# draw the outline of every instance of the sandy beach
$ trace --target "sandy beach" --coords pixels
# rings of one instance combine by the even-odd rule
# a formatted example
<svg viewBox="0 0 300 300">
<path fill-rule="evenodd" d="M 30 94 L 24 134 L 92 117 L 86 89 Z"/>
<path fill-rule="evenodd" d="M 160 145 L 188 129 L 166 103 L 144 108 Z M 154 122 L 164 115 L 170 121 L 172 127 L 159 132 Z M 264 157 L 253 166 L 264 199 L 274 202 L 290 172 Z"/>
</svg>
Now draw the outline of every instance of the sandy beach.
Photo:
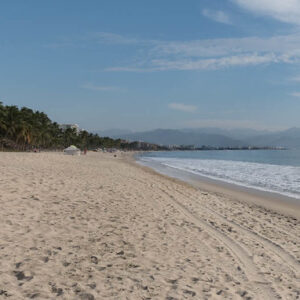
<svg viewBox="0 0 300 300">
<path fill-rule="evenodd" d="M 61 153 L 0 153 L 0 299 L 164 299 L 168 300 L 183 299 L 300 299 L 300 221 L 297 216 L 274 210 L 229 195 L 197 188 L 183 182 L 160 175 L 149 169 L 136 164 L 128 154 L 90 153 L 85 156 L 66 156 Z"/>
</svg>

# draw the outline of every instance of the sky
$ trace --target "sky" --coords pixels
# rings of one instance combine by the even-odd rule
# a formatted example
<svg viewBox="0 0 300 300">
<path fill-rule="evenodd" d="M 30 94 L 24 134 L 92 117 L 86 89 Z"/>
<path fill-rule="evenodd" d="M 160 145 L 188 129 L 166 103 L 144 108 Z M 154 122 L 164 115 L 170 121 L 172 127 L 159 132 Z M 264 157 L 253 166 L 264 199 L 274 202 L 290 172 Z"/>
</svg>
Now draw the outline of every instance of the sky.
<svg viewBox="0 0 300 300">
<path fill-rule="evenodd" d="M 138 131 L 160 128 L 194 128 L 201 127 L 246 128 L 278 130 L 300 126 L 300 0 L 150 0 L 63 0 L 15 0 L 0 2 L 0 101 L 7 105 L 25 106 L 47 113 L 53 121 L 60 123 L 77 123 L 80 127 L 90 131 L 117 128 Z"/>
</svg>

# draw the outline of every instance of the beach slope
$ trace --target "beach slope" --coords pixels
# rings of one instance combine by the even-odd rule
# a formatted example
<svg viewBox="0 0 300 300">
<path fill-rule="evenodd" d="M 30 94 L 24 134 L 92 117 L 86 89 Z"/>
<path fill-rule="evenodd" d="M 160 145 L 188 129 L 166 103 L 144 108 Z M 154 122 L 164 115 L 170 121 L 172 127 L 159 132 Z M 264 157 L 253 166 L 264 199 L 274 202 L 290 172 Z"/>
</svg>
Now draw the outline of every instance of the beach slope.
<svg viewBox="0 0 300 300">
<path fill-rule="evenodd" d="M 241 202 L 219 193 L 205 192 L 182 182 L 158 174 L 134 163 L 128 154 L 90 153 L 86 156 L 65 156 L 60 153 L 0 153 L 0 299 L 170 299 L 298 299 L 300 295 L 299 279 L 300 241 L 300 219 L 270 210 L 249 202 Z"/>
</svg>

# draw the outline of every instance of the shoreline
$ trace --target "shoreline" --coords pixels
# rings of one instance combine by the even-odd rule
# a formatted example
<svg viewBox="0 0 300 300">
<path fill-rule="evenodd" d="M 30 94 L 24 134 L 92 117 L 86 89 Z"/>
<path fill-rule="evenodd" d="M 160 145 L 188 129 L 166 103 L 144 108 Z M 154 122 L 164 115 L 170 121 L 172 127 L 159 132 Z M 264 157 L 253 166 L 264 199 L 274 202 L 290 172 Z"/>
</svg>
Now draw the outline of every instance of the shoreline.
<svg viewBox="0 0 300 300">
<path fill-rule="evenodd" d="M 163 175 L 173 179 L 176 179 L 182 182 L 189 184 L 197 189 L 220 196 L 224 196 L 235 201 L 240 201 L 259 206 L 276 211 L 276 212 L 288 215 L 300 219 L 300 199 L 289 197 L 279 193 L 271 192 L 235 184 L 195 174 L 182 170 L 166 166 L 154 162 L 148 163 L 140 161 L 138 155 L 133 155 L 133 160 L 137 165 L 145 167 L 155 172 L 159 175 Z"/>
</svg>

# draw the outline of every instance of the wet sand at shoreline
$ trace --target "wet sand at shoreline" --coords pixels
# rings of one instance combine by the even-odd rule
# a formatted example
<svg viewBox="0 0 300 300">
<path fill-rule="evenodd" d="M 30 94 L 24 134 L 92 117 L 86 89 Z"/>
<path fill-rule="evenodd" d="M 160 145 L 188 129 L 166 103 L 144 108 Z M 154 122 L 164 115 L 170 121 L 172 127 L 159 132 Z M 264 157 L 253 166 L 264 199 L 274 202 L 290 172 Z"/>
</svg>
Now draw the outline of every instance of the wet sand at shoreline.
<svg viewBox="0 0 300 300">
<path fill-rule="evenodd" d="M 292 198 L 279 194 L 238 185 L 219 180 L 213 179 L 203 176 L 190 173 L 189 172 L 170 167 L 165 166 L 158 163 L 147 163 L 139 160 L 138 156 L 134 159 L 139 165 L 149 167 L 153 170 L 159 173 L 185 182 L 193 186 L 198 189 L 223 197 L 229 198 L 233 200 L 240 201 L 257 205 L 269 210 L 271 210 L 300 219 L 300 199 Z"/>
</svg>

